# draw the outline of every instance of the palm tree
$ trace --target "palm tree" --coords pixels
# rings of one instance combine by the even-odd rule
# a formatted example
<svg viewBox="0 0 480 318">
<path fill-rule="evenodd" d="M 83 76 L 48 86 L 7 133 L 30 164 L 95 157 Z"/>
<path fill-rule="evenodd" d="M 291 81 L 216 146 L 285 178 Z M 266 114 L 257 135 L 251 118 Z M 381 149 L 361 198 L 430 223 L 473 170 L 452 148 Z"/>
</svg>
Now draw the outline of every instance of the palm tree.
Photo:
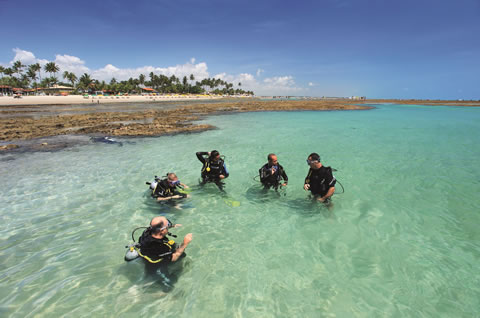
<svg viewBox="0 0 480 318">
<path fill-rule="evenodd" d="M 8 76 L 12 76 L 14 73 L 13 69 L 11 68 L 5 68 L 3 72 L 4 72 L 4 74 Z"/>
<path fill-rule="evenodd" d="M 40 70 L 41 72 L 41 67 L 39 63 L 34 63 L 36 64 L 31 64 L 29 67 L 29 69 L 33 70 L 34 72 L 38 72 L 39 78 L 38 76 L 40 83 L 41 81 L 41 77 Z"/>
<path fill-rule="evenodd" d="M 150 72 L 149 76 L 150 78 L 151 86 L 153 89 L 154 83 L 154 73 L 152 72 Z"/>
<path fill-rule="evenodd" d="M 23 73 L 23 68 L 26 66 L 20 61 L 15 61 L 13 64 L 13 69 L 14 73 L 18 73 L 20 75 Z M 20 78 L 20 76 L 18 77 Z"/>
<path fill-rule="evenodd" d="M 68 78 L 70 74 L 68 71 L 64 71 L 63 74 L 63 79 L 68 79 Z"/>
<path fill-rule="evenodd" d="M 193 83 L 189 85 L 192 86 L 195 79 L 194 75 L 192 74 L 190 74 L 190 79 L 192 82 Z M 190 93 L 190 88 L 189 91 Z"/>
<path fill-rule="evenodd" d="M 146 78 L 144 74 L 140 74 L 138 79 L 140 84 L 143 85 L 144 85 L 145 81 Z"/>
<path fill-rule="evenodd" d="M 90 85 L 93 81 L 90 77 L 90 75 L 86 73 L 85 73 L 80 77 L 79 81 L 79 85 L 84 89 L 88 90 L 88 89 Z"/>
<path fill-rule="evenodd" d="M 32 65 L 30 65 L 28 70 L 27 71 L 26 76 L 32 80 L 35 85 L 35 89 L 37 88 L 37 84 L 36 79 L 37 79 L 37 75 L 35 71 L 32 67 Z"/>
<path fill-rule="evenodd" d="M 183 79 L 183 92 L 186 92 L 188 87 L 187 88 L 188 82 L 187 76 L 184 76 Z"/>
<path fill-rule="evenodd" d="M 68 80 L 72 83 L 72 87 L 75 88 L 75 83 L 77 80 L 77 76 L 72 72 L 70 72 L 67 78 L 68 78 Z"/>
<path fill-rule="evenodd" d="M 5 71 L 5 68 L 2 66 L 0 66 L 0 73 L 2 76 L 3 79 L 3 75 Z"/>
<path fill-rule="evenodd" d="M 56 62 L 48 62 L 44 67 L 45 71 L 49 73 L 53 73 L 54 75 L 55 80 L 56 78 L 56 73 L 60 70 L 58 66 L 54 63 Z"/>
<path fill-rule="evenodd" d="M 26 88 L 28 87 L 30 83 L 30 79 L 28 75 L 26 74 L 22 74 L 20 80 L 20 85 L 22 88 Z"/>
</svg>

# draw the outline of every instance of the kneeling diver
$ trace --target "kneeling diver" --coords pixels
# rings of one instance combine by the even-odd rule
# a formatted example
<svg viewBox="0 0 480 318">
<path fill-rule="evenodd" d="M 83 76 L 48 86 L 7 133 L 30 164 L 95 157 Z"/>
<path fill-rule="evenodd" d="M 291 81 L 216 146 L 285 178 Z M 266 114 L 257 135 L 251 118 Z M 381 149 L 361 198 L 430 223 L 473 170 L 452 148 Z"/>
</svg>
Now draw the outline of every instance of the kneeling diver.
<svg viewBox="0 0 480 318">
<path fill-rule="evenodd" d="M 188 233 L 184 238 L 182 243 L 178 248 L 176 243 L 168 238 L 167 234 L 175 236 L 168 232 L 168 228 L 173 228 L 181 226 L 180 224 L 174 225 L 167 219 L 163 216 L 157 216 L 152 219 L 149 226 L 138 239 L 138 243 L 130 245 L 125 258 L 126 261 L 130 261 L 140 257 L 144 259 L 149 264 L 154 264 L 174 262 L 178 260 L 183 255 L 184 257 L 184 251 L 193 238 L 192 233 Z M 135 241 L 133 236 L 135 231 L 131 234 L 134 241 Z"/>
<path fill-rule="evenodd" d="M 161 178 L 155 177 L 155 182 L 146 182 L 149 184 L 152 191 L 151 195 L 159 201 L 164 201 L 174 199 L 184 198 L 188 196 L 184 193 L 180 193 L 177 189 L 177 187 L 188 188 L 188 186 L 180 182 L 178 178 L 175 173 L 168 173 L 164 179 L 159 179 Z"/>
</svg>

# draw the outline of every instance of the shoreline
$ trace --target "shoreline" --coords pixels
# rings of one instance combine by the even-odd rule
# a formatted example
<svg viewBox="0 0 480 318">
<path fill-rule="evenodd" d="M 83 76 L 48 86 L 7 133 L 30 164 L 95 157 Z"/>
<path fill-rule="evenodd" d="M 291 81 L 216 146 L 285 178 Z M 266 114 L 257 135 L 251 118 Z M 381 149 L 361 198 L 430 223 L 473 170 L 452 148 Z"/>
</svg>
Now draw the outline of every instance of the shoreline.
<svg viewBox="0 0 480 318">
<path fill-rule="evenodd" d="M 50 151 L 67 147 L 80 143 L 89 143 L 92 136 L 129 137 L 149 137 L 199 132 L 217 128 L 211 125 L 194 123 L 210 115 L 229 114 L 245 112 L 284 111 L 322 111 L 345 110 L 366 110 L 374 108 L 374 104 L 392 103 L 425 105 L 427 101 L 365 100 L 299 100 L 279 100 L 263 101 L 253 98 L 212 98 L 206 99 L 160 100 L 158 98 L 154 101 L 145 98 L 143 102 L 134 102 L 126 99 L 120 103 L 114 99 L 106 103 L 87 105 L 87 103 L 71 104 L 36 104 L 32 103 L 0 106 L 0 153 L 39 151 Z M 480 106 L 480 102 L 436 101 L 429 101 L 429 105 L 456 106 Z M 69 96 L 48 96 L 50 102 L 52 97 L 64 98 Z"/>
<path fill-rule="evenodd" d="M 205 100 L 214 100 L 223 98 L 219 96 L 199 95 L 152 95 L 140 95 L 118 96 L 96 96 L 88 95 L 88 97 L 80 95 L 68 95 L 66 96 L 22 96 L 22 98 L 15 98 L 12 96 L 0 96 L 0 106 L 7 106 L 46 105 L 60 105 L 83 104 L 127 103 L 138 102 L 174 101 Z"/>
</svg>

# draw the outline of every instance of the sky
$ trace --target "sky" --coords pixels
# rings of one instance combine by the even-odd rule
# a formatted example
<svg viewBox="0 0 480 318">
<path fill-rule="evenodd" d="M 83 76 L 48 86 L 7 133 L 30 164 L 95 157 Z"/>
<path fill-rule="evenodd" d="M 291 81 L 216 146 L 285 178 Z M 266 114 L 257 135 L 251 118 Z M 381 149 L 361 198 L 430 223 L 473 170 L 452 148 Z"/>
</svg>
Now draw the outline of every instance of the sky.
<svg viewBox="0 0 480 318">
<path fill-rule="evenodd" d="M 253 90 L 256 95 L 337 96 L 364 96 L 370 98 L 425 99 L 480 99 L 480 0 L 311 0 L 307 1 L 263 0 L 134 0 L 70 1 L 0 0 L 0 65 L 9 66 L 18 59 L 25 64 L 55 62 L 62 70 L 80 74 L 87 73 L 95 79 L 109 81 L 113 77 L 119 81 L 151 72 L 158 74 L 182 76 L 193 74 L 196 80 L 209 77 L 222 78 L 246 90 Z"/>
</svg>

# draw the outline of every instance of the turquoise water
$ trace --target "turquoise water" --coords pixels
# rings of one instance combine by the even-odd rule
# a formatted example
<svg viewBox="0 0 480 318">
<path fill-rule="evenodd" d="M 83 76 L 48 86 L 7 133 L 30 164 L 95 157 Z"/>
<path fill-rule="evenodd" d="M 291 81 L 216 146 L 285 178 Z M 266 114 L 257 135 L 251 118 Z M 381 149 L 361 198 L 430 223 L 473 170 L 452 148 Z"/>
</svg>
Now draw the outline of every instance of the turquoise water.
<svg viewBox="0 0 480 318">
<path fill-rule="evenodd" d="M 408 106 L 380 106 L 371 111 L 247 113 L 212 117 L 206 120 L 220 129 L 196 134 L 138 139 L 121 147 L 105 144 L 79 146 L 58 152 L 21 154 L 13 160 L 0 160 L 0 317 L 126 317 L 149 316 L 176 317 L 474 317 L 480 313 L 480 217 L 479 213 L 480 171 L 477 164 L 480 153 L 480 108 Z M 170 269 L 171 289 L 164 288 L 164 279 L 144 275 L 144 265 L 138 261 L 127 263 L 122 259 L 133 228 L 149 224 L 151 217 L 162 214 L 184 227 L 172 230 L 178 240 L 191 231 L 194 237 L 187 250 L 188 256 Z M 339 170 L 335 174 L 345 188 L 345 193 L 334 196 L 332 210 L 311 201 L 302 187 L 308 169 L 305 160 L 310 152 L 320 152 L 323 163 Z M 192 187 L 191 197 L 178 206 L 155 204 L 146 194 L 145 181 L 174 170 L 183 182 Z M 224 155 L 231 175 L 226 182 L 227 196 L 221 196 L 215 186 L 198 187 L 198 178 L 201 165 L 194 152 L 217 149 Z M 276 152 L 290 179 L 287 191 L 263 193 L 254 178 L 269 152 Z"/>
</svg>

